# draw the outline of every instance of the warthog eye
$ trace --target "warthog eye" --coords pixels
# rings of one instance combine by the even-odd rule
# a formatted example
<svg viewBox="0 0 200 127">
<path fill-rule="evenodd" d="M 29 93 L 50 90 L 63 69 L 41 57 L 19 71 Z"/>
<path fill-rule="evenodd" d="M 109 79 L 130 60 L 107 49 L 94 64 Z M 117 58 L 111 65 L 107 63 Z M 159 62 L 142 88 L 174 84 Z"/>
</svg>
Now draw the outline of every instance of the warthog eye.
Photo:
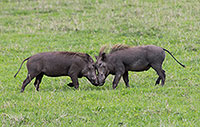
<svg viewBox="0 0 200 127">
<path fill-rule="evenodd" d="M 91 65 L 94 66 L 92 67 L 96 69 L 97 68 L 95 64 Z"/>
<path fill-rule="evenodd" d="M 102 67 L 104 65 L 101 63 L 100 62 L 99 67 Z"/>
</svg>

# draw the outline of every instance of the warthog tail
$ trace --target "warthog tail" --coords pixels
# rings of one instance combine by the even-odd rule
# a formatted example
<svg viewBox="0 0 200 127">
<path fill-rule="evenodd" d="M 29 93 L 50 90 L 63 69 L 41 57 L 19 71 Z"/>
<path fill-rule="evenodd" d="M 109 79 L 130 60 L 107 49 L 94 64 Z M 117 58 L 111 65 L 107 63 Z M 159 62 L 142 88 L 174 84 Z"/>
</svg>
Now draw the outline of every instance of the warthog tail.
<svg viewBox="0 0 200 127">
<path fill-rule="evenodd" d="M 166 49 L 163 48 L 163 50 L 167 52 L 174 58 L 177 63 L 178 63 L 183 67 L 185 67 L 185 65 L 184 65 L 177 60 L 172 54 L 171 52 Z"/>
<path fill-rule="evenodd" d="M 20 67 L 17 72 L 14 76 L 14 79 L 16 77 L 20 70 L 24 62 L 30 58 L 29 56 L 28 58 L 24 59 L 20 66 Z"/>
</svg>

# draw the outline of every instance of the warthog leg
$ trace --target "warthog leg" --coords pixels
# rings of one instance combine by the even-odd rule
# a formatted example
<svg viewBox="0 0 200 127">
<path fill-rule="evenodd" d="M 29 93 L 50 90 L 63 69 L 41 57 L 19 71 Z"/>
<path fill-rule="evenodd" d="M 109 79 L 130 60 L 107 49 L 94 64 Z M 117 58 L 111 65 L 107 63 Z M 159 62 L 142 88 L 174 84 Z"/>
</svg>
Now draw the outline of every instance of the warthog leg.
<svg viewBox="0 0 200 127">
<path fill-rule="evenodd" d="M 26 86 L 30 83 L 33 78 L 32 79 L 30 74 L 28 74 L 26 78 L 23 82 L 22 89 L 21 87 L 21 92 L 23 92 L 24 91 Z"/>
<path fill-rule="evenodd" d="M 116 74 L 114 79 L 113 82 L 113 88 L 114 90 L 117 86 L 121 78 L 121 74 Z"/>
<path fill-rule="evenodd" d="M 129 71 L 126 71 L 123 76 L 123 79 L 125 83 L 126 87 L 131 87 L 129 85 L 128 72 Z"/>
<path fill-rule="evenodd" d="M 43 75 L 42 73 L 37 76 L 36 77 L 34 84 L 35 87 L 38 92 L 39 90 L 39 86 L 41 82 Z"/>
<path fill-rule="evenodd" d="M 156 81 L 155 85 L 158 85 L 160 82 L 161 78 L 159 76 Z"/>
<path fill-rule="evenodd" d="M 78 77 L 74 75 L 72 76 L 70 76 L 72 81 L 72 83 L 77 90 L 79 88 Z"/>
<path fill-rule="evenodd" d="M 165 84 L 165 77 L 167 76 L 165 75 L 165 71 L 162 69 L 162 65 L 159 64 L 152 64 L 151 66 L 152 66 L 152 68 L 157 72 L 158 75 L 159 75 L 159 78 L 157 79 L 156 83 L 159 83 L 157 81 L 161 79 L 162 81 L 161 84 L 163 86 Z M 161 78 L 159 79 L 159 78 Z"/>
</svg>

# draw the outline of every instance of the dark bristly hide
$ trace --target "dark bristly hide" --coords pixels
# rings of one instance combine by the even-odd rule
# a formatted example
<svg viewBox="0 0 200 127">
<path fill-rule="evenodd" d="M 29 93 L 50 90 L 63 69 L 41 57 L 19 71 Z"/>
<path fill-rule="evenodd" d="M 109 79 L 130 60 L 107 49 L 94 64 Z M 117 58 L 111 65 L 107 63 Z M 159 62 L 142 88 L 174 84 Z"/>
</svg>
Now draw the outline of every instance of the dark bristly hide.
<svg viewBox="0 0 200 127">
<path fill-rule="evenodd" d="M 112 47 L 110 52 L 107 54 L 104 52 L 105 46 L 100 50 L 99 56 L 96 57 L 97 60 L 95 64 L 96 64 L 98 74 L 98 78 L 99 84 L 100 86 L 104 84 L 106 77 L 110 74 L 116 75 L 113 81 L 113 88 L 114 90 L 117 86 L 122 76 L 126 86 L 129 87 L 128 71 L 135 71 L 137 72 L 142 71 L 146 71 L 150 68 L 152 67 L 157 73 L 159 77 L 157 78 L 156 83 L 155 85 L 159 84 L 162 80 L 161 85 L 163 86 L 165 82 L 165 76 L 166 78 L 165 72 L 162 68 L 162 64 L 165 58 L 165 51 L 169 53 L 181 66 L 185 67 L 185 65 L 181 64 L 169 51 L 163 48 L 152 45 L 142 46 L 132 47 L 125 45 L 120 45 L 120 44 Z"/>
<path fill-rule="evenodd" d="M 131 47 L 127 45 L 117 44 L 115 45 L 111 48 L 110 54 L 117 51 L 127 49 Z"/>
<path fill-rule="evenodd" d="M 30 57 L 26 58 L 22 63 L 18 71 L 15 75 L 14 77 L 16 77 L 16 76 L 20 70 L 24 62 L 27 61 L 27 66 L 28 72 L 27 76 L 22 85 L 21 92 L 23 92 L 25 88 L 31 81 L 31 80 L 35 78 L 35 80 L 34 84 L 36 88 L 37 91 L 39 91 L 39 86 L 41 82 L 43 75 L 49 76 L 52 77 L 65 76 L 69 76 L 73 82 L 68 84 L 68 86 L 73 87 L 73 85 L 76 89 L 79 87 L 78 78 L 85 77 L 94 85 L 98 85 L 98 81 L 96 75 L 95 64 L 93 60 L 89 55 L 84 53 L 70 52 L 45 52 L 43 53 L 39 53 Z"/>
</svg>

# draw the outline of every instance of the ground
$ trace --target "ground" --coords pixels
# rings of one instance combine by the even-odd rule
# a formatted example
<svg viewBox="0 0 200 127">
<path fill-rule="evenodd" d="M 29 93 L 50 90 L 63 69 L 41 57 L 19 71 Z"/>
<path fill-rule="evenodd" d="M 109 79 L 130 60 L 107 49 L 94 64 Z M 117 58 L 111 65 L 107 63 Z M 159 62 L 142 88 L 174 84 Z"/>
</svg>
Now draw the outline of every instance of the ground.
<svg viewBox="0 0 200 127">
<path fill-rule="evenodd" d="M 0 125 L 5 126 L 108 126 L 189 126 L 200 126 L 200 83 L 199 58 L 200 50 L 200 2 L 197 0 L 164 1 L 156 0 L 111 0 L 106 1 L 102 0 L 39 0 L 35 1 L 29 0 L 2 0 L 0 3 L 0 94 Z M 39 52 L 54 51 L 71 51 L 88 53 L 95 59 L 94 55 L 98 55 L 99 50 L 101 46 L 106 45 L 110 47 L 115 44 L 125 44 L 133 46 L 152 44 L 168 49 L 180 61 L 187 66 L 183 69 L 168 53 L 164 62 L 163 67 L 166 72 L 166 83 L 163 87 L 154 85 L 158 75 L 151 69 L 146 72 L 129 72 L 130 88 L 126 88 L 122 80 L 114 91 L 112 88 L 113 75 L 108 77 L 104 86 L 98 87 L 91 85 L 86 78 L 79 79 L 80 85 L 80 89 L 76 90 L 67 86 L 70 81 L 69 77 L 52 78 L 45 76 L 41 84 L 40 92 L 36 91 L 32 81 L 26 88 L 24 93 L 20 93 L 21 85 L 27 74 L 26 66 L 24 65 L 16 78 L 13 78 L 23 60 L 28 57 Z"/>
</svg>

